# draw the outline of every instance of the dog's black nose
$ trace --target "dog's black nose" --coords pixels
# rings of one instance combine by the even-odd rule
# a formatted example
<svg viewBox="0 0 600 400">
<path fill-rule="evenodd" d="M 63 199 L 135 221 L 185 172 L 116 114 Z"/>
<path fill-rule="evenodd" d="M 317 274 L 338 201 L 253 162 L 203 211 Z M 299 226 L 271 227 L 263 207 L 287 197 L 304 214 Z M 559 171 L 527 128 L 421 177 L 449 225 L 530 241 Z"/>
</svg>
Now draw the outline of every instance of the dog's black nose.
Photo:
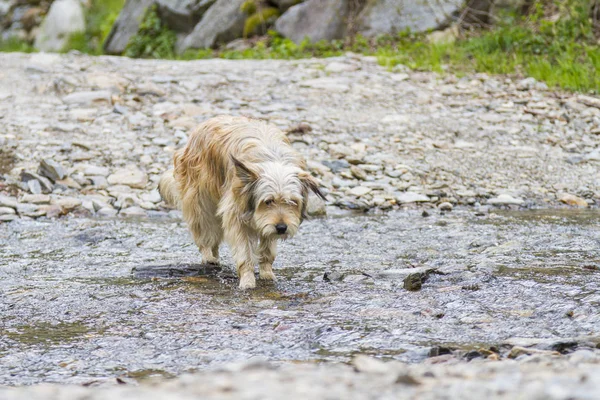
<svg viewBox="0 0 600 400">
<path fill-rule="evenodd" d="M 275 227 L 278 234 L 285 234 L 287 230 L 287 225 L 283 223 L 278 223 Z"/>
</svg>

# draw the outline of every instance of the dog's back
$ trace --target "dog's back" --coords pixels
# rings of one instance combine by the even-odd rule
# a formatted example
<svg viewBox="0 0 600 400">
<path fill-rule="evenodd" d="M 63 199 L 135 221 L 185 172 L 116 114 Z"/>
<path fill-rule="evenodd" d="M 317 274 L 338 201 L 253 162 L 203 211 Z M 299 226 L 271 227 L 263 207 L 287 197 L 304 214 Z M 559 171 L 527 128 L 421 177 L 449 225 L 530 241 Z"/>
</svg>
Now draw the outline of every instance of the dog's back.
<svg viewBox="0 0 600 400">
<path fill-rule="evenodd" d="M 226 116 L 219 116 L 210 119 L 201 124 L 190 134 L 187 145 L 174 154 L 174 169 L 164 173 L 159 182 L 159 190 L 164 200 L 170 205 L 179 207 L 182 200 L 180 193 L 187 190 L 200 191 L 218 201 L 222 195 L 221 190 L 235 174 L 232 162 L 232 155 L 241 161 L 251 163 L 269 161 L 282 162 L 304 167 L 305 163 L 301 156 L 293 149 L 284 133 L 275 127 L 259 120 L 242 117 Z"/>
</svg>

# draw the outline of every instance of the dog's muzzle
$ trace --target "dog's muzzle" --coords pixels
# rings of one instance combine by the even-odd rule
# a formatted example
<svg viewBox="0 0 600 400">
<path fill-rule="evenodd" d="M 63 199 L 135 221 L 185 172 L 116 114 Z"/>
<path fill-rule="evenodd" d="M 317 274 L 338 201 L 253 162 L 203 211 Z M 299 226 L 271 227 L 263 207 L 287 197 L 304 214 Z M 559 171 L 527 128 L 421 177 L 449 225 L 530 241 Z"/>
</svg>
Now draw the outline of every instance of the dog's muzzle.
<svg viewBox="0 0 600 400">
<path fill-rule="evenodd" d="M 288 228 L 289 227 L 285 224 L 283 223 L 279 223 L 275 226 L 277 234 L 282 235 L 286 233 Z"/>
</svg>

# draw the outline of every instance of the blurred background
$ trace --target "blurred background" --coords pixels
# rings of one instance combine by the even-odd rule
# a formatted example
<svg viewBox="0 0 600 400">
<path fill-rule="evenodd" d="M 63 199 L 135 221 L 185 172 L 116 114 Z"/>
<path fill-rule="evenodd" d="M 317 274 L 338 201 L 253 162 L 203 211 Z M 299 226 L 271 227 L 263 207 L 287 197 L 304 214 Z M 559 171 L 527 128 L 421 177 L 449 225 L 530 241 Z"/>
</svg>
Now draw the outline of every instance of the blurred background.
<svg viewBox="0 0 600 400">
<path fill-rule="evenodd" d="M 328 57 L 350 51 L 377 56 L 380 63 L 390 68 L 405 68 L 442 72 L 448 70 L 457 74 L 475 72 L 515 74 L 545 81 L 549 86 L 595 93 L 600 86 L 600 54 L 598 50 L 600 1 L 594 0 L 249 0 L 0 0 L 0 51 L 36 51 L 59 52 L 77 51 L 94 55 L 106 54 L 148 58 L 183 59 L 187 60 L 217 57 L 233 59 Z"/>
</svg>

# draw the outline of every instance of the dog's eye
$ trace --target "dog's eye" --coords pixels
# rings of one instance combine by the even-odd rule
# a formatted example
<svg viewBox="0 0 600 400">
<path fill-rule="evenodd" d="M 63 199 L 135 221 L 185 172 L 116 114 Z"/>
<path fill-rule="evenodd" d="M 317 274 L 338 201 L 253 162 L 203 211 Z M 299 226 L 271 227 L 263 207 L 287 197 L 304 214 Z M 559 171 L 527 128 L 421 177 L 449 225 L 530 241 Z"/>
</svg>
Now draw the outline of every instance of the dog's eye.
<svg viewBox="0 0 600 400">
<path fill-rule="evenodd" d="M 264 202 L 266 206 L 270 206 L 275 202 L 271 199 L 267 200 L 264 201 L 266 202 Z"/>
<path fill-rule="evenodd" d="M 288 203 L 292 206 L 297 206 L 298 204 L 298 202 L 293 200 L 289 200 L 289 202 Z"/>
</svg>

